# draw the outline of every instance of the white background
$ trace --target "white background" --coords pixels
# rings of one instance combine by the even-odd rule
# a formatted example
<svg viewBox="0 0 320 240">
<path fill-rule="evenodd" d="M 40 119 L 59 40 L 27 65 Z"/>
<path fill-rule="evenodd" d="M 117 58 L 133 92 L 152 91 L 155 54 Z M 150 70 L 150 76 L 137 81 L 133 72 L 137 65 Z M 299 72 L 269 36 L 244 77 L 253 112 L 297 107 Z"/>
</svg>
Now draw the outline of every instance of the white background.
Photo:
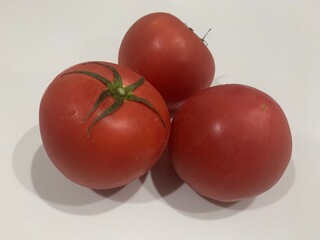
<svg viewBox="0 0 320 240">
<path fill-rule="evenodd" d="M 320 13 L 320 0 L 272 0 L 266 1 L 238 0 L 151 1 L 61 0 L 50 1 L 0 0 L 0 171 L 0 240 L 33 239 L 78 239 L 131 239 L 189 239 L 258 240 L 262 239 L 283 240 L 320 240 L 320 139 Z M 38 128 L 38 107 L 44 89 L 58 73 L 70 66 L 83 61 L 98 60 L 117 62 L 117 53 L 122 37 L 133 22 L 144 15 L 156 11 L 165 11 L 174 14 L 194 29 L 199 36 L 203 36 L 209 28 L 213 29 L 206 39 L 216 61 L 216 83 L 239 83 L 251 85 L 269 94 L 283 107 L 290 124 L 294 141 L 292 159 L 285 174 L 275 187 L 258 197 L 233 204 L 220 204 L 203 199 L 182 183 L 166 167 L 165 162 L 161 162 L 144 178 L 140 179 L 117 191 L 96 192 L 76 185 L 68 181 L 56 170 L 47 157 L 42 146 Z"/>
</svg>

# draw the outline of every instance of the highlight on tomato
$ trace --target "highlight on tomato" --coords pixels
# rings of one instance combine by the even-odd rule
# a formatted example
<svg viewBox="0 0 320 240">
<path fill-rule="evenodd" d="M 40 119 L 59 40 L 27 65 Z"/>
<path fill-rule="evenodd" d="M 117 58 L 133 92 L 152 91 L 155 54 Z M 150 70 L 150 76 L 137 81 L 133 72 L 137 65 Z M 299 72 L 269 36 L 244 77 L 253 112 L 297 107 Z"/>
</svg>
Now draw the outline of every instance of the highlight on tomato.
<svg viewBox="0 0 320 240">
<path fill-rule="evenodd" d="M 46 89 L 41 100 L 39 112 L 39 122 L 41 135 L 44 147 L 49 157 L 54 164 L 67 178 L 76 183 L 92 189 L 108 189 L 122 186 L 142 176 L 157 162 L 165 148 L 169 137 L 170 127 L 170 116 L 165 102 L 157 90 L 139 74 L 127 68 L 111 63 L 98 61 L 81 63 L 66 69 L 55 78 Z"/>
<path fill-rule="evenodd" d="M 194 95 L 179 109 L 173 119 L 169 145 L 169 152 L 172 163 L 178 175 L 198 193 L 211 199 L 227 202 L 232 202 L 256 196 L 268 190 L 277 183 L 285 171 L 291 158 L 292 148 L 292 139 L 289 125 L 285 114 L 277 102 L 267 94 L 255 88 L 239 84 L 227 84 L 209 88 Z"/>
</svg>

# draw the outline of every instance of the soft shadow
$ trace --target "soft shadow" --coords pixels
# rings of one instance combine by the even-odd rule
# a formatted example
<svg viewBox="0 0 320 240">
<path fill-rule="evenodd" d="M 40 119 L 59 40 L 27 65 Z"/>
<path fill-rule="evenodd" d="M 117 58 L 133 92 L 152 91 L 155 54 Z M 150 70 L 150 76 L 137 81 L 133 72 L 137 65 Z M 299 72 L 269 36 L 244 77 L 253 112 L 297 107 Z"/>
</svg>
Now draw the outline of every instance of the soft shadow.
<svg viewBox="0 0 320 240">
<path fill-rule="evenodd" d="M 151 183 L 144 184 L 144 187 L 157 198 L 161 199 L 166 204 L 175 209 L 180 213 L 189 217 L 206 220 L 225 218 L 236 214 L 246 208 L 252 203 L 253 199 L 251 199 L 235 203 L 225 203 L 219 202 L 202 197 L 193 190 L 186 184 L 182 180 L 176 173 L 170 161 L 168 148 L 167 147 L 162 156 L 155 166 L 151 169 L 150 173 L 152 181 Z"/>
<path fill-rule="evenodd" d="M 288 192 L 291 188 L 294 182 L 295 175 L 294 162 L 291 160 L 284 174 L 277 184 L 265 193 L 255 197 L 232 203 L 227 203 L 211 200 L 203 197 L 194 192 L 190 187 L 184 184 L 183 187 L 173 194 L 166 197 L 164 199 L 167 203 L 181 213 L 187 216 L 198 219 L 207 220 L 211 220 L 229 217 L 239 213 L 246 209 L 254 209 L 266 207 L 280 201 Z"/>
<path fill-rule="evenodd" d="M 63 205 L 69 205 L 73 206 L 78 205 L 84 205 L 88 204 L 93 203 L 100 199 L 101 200 L 100 196 L 92 197 L 97 194 L 95 192 L 87 188 L 78 185 L 72 182 L 62 175 L 51 162 L 46 153 L 43 147 L 44 146 L 40 146 L 36 152 L 32 161 L 31 174 L 32 183 L 37 194 L 42 198 L 47 201 Z M 115 189 L 104 193 L 104 197 L 109 197 L 121 189 Z"/>
<path fill-rule="evenodd" d="M 174 193 L 164 198 L 165 202 L 169 205 L 175 209 L 180 213 L 191 218 L 203 220 L 216 220 L 226 218 L 238 214 L 242 211 L 248 208 L 252 203 L 254 199 L 249 199 L 237 202 L 231 203 L 226 203 L 220 202 L 203 197 L 198 194 L 193 190 L 185 183 L 180 189 Z"/>
<path fill-rule="evenodd" d="M 51 206 L 61 211 L 74 214 L 85 215 L 90 215 L 103 213 L 117 207 L 132 197 L 138 191 L 141 186 L 141 181 L 135 181 L 122 188 L 100 191 L 95 191 L 78 185 L 70 181 L 59 172 L 49 159 L 42 145 L 38 126 L 35 126 L 25 133 L 15 147 L 13 158 L 13 168 L 18 180 L 27 190 L 41 198 Z"/>
<path fill-rule="evenodd" d="M 152 181 L 152 185 L 145 185 L 145 186 L 154 196 L 158 198 L 162 198 L 172 193 L 176 190 L 182 185 L 184 184 L 180 177 L 178 176 L 173 168 L 169 159 L 169 153 L 168 148 L 167 146 L 164 152 L 159 160 L 156 164 L 151 170 L 150 173 Z"/>
<path fill-rule="evenodd" d="M 175 209 L 180 213 L 189 217 L 204 220 L 211 220 L 225 218 L 238 214 L 246 209 L 251 209 L 262 208 L 271 205 L 280 200 L 288 193 L 293 184 L 295 176 L 294 162 L 291 160 L 283 176 L 275 186 L 266 192 L 254 198 L 246 199 L 237 202 L 229 203 L 220 202 L 203 197 L 198 194 L 180 179 L 175 172 L 170 162 L 169 157 L 168 149 L 167 149 L 160 160 L 151 171 L 153 186 L 146 186 L 149 191 L 155 196 L 163 199 L 164 202 Z"/>
<path fill-rule="evenodd" d="M 288 166 L 282 177 L 280 179 L 272 188 L 267 191 L 256 197 L 254 202 L 250 207 L 250 209 L 254 209 L 266 207 L 275 203 L 279 201 L 289 192 L 293 185 L 295 178 L 296 173 L 295 172 L 294 160 L 293 157 L 290 161 Z"/>
<path fill-rule="evenodd" d="M 114 194 L 110 195 L 109 192 L 113 190 L 94 190 L 96 193 L 100 195 L 108 198 L 111 200 L 118 202 L 125 203 L 123 202 L 132 203 L 144 203 L 150 201 L 150 199 L 146 196 L 145 196 L 143 191 L 141 191 L 142 187 L 146 181 L 148 174 L 149 173 L 146 173 L 138 179 L 135 180 L 131 182 L 126 185 L 116 189 L 114 189 L 118 191 Z"/>
</svg>

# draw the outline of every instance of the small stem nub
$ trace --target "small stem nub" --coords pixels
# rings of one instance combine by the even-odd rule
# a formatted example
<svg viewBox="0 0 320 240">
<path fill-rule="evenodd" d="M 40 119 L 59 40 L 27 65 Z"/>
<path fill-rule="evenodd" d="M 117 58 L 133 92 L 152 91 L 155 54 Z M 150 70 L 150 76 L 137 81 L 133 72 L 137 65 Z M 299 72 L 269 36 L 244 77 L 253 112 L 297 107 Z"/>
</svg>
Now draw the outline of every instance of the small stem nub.
<svg viewBox="0 0 320 240">
<path fill-rule="evenodd" d="M 121 96 L 125 96 L 126 94 L 126 92 L 124 88 L 119 87 L 118 89 L 117 87 L 117 93 Z"/>
<path fill-rule="evenodd" d="M 207 32 L 203 37 L 202 39 L 201 37 L 202 42 L 204 42 L 207 47 L 208 45 L 209 44 L 205 41 L 205 37 L 206 38 L 208 34 L 212 29 L 210 28 Z"/>
</svg>

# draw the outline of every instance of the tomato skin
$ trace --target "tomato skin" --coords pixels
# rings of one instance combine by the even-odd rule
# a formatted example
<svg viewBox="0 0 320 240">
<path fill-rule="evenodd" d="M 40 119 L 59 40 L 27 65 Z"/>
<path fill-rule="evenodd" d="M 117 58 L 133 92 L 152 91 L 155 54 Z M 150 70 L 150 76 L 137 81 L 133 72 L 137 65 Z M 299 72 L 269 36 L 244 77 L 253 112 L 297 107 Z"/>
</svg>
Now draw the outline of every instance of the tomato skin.
<svg viewBox="0 0 320 240">
<path fill-rule="evenodd" d="M 48 87 L 41 100 L 39 112 L 39 122 L 41 135 L 44 147 L 49 157 L 57 168 L 68 178 L 74 182 L 92 189 L 108 189 L 122 186 L 146 173 L 156 162 L 160 157 L 165 148 L 169 136 L 170 126 L 170 116 L 164 100 L 155 88 L 146 81 L 134 91 L 135 95 L 147 99 L 159 112 L 166 126 L 165 128 L 156 113 L 141 103 L 129 101 L 125 101 L 121 107 L 113 113 L 95 124 L 88 136 L 88 128 L 94 119 L 115 101 L 112 97 L 107 97 L 93 114 L 87 120 L 83 120 L 92 108 L 99 95 L 106 87 L 100 82 L 86 75 L 76 74 L 63 75 L 68 72 L 84 70 L 98 73 L 112 81 L 113 76 L 110 70 L 92 62 L 83 64 L 78 64 L 65 70 L 54 79 Z M 130 85 L 142 77 L 129 69 L 111 63 L 99 62 L 113 66 L 122 77 L 124 87 Z"/>
<path fill-rule="evenodd" d="M 268 190 L 280 179 L 286 168 L 291 157 L 292 147 L 292 141 L 290 129 L 285 115 L 280 106 L 271 97 L 257 89 L 239 84 L 228 84 L 209 88 L 197 94 L 188 100 L 178 111 L 173 119 L 169 146 L 170 156 L 173 165 L 179 176 L 197 192 L 206 197 L 219 201 L 232 202 L 256 196 Z"/>
<path fill-rule="evenodd" d="M 167 103 L 169 109 L 174 111 L 187 99 L 196 92 L 210 86 L 213 80 L 215 71 L 215 65 L 214 58 L 205 44 L 195 33 L 176 17 L 169 13 L 152 13 L 141 18 L 132 25 L 125 35 L 120 46 L 118 60 L 119 64 L 130 68 L 142 75 L 159 91 Z"/>
</svg>

